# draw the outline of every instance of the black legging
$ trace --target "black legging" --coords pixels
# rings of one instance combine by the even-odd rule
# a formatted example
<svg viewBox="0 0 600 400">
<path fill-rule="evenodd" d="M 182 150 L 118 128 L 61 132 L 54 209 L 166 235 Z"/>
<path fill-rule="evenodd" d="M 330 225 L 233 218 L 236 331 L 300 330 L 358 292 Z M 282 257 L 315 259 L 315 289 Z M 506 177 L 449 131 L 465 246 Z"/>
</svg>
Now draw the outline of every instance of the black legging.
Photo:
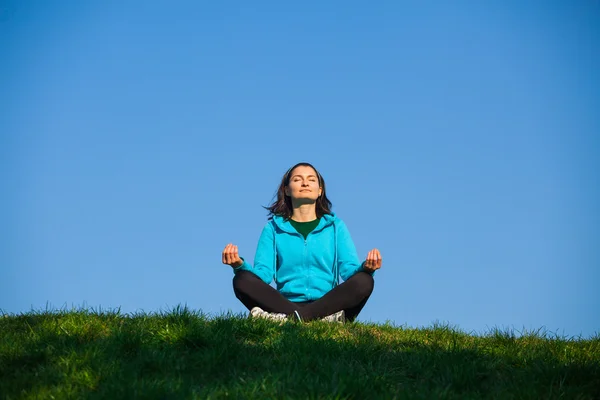
<svg viewBox="0 0 600 400">
<path fill-rule="evenodd" d="M 366 272 L 359 272 L 337 286 L 320 298 L 314 301 L 304 302 L 292 302 L 286 298 L 277 290 L 263 281 L 250 271 L 240 271 L 233 277 L 233 286 L 236 297 L 250 310 L 257 306 L 268 312 L 283 313 L 291 316 L 297 310 L 303 321 L 309 321 L 333 314 L 341 310 L 345 310 L 345 318 L 349 321 L 354 321 L 366 303 L 374 288 L 374 278 Z"/>
</svg>

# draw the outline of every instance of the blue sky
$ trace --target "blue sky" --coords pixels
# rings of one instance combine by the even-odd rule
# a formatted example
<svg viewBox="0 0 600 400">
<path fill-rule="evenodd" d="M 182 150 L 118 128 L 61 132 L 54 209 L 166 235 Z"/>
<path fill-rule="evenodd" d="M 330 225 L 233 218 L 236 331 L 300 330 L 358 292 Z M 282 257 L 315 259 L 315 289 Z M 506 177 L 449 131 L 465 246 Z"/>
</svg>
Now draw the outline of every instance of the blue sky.
<svg viewBox="0 0 600 400">
<path fill-rule="evenodd" d="M 304 160 L 313 163 L 324 176 L 334 212 L 347 223 L 361 259 L 374 247 L 381 250 L 384 266 L 377 273 L 374 292 L 358 320 L 417 327 L 443 322 L 477 334 L 493 328 L 525 330 L 545 329 L 563 335 L 588 337 L 600 331 L 600 112 L 600 5 L 597 1 L 563 2 L 410 2 L 252 2 L 117 2 L 0 1 L 0 174 L 3 195 L 0 199 L 0 309 L 10 313 L 53 308 L 85 307 L 155 312 L 182 304 L 212 314 L 247 312 L 232 292 L 230 267 L 221 264 L 221 251 L 229 241 L 238 245 L 242 256 L 251 260 L 266 217 L 266 210 L 287 167 Z"/>
</svg>

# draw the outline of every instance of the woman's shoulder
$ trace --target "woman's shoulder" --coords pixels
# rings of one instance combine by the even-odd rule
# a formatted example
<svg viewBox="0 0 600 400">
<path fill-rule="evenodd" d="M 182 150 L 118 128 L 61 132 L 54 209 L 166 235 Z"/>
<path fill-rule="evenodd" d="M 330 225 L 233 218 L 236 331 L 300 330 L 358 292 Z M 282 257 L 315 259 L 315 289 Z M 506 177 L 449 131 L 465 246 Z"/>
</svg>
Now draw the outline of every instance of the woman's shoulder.
<svg viewBox="0 0 600 400">
<path fill-rule="evenodd" d="M 286 218 L 280 215 L 272 215 L 267 221 L 264 225 L 263 229 L 268 230 L 278 231 L 281 230 L 286 231 L 292 229 L 290 224 L 290 227 L 286 227 L 289 223 Z"/>
<path fill-rule="evenodd" d="M 337 215 L 333 213 L 330 217 L 331 225 L 335 225 L 335 227 L 337 231 L 344 230 L 348 230 L 348 227 L 344 220 Z"/>
<path fill-rule="evenodd" d="M 325 221 L 332 223 L 338 224 L 343 223 L 343 220 L 336 214 L 332 212 L 331 213 L 325 214 L 324 214 L 322 218 L 326 220 Z"/>
</svg>

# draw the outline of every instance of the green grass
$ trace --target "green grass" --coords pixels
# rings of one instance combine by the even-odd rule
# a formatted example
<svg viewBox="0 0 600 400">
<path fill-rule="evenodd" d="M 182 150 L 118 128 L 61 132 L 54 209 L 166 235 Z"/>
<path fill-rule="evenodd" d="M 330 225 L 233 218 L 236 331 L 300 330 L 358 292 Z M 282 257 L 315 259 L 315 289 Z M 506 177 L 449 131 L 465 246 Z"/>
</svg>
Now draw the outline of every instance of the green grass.
<svg viewBox="0 0 600 400">
<path fill-rule="evenodd" d="M 517 335 L 509 331 L 494 330 L 484 335 L 470 335 L 448 326 L 437 325 L 420 329 L 361 323 L 340 325 L 317 321 L 302 325 L 294 323 L 277 324 L 267 320 L 249 320 L 244 315 L 231 313 L 211 317 L 184 307 L 179 307 L 167 313 L 122 315 L 117 310 L 108 312 L 88 310 L 52 311 L 0 316 L 0 399 L 219 399 L 224 398 L 369 399 L 373 398 L 424 399 L 440 398 L 455 399 L 596 399 L 600 398 L 600 336 L 590 339 L 551 337 L 546 333 L 536 332 Z"/>
</svg>

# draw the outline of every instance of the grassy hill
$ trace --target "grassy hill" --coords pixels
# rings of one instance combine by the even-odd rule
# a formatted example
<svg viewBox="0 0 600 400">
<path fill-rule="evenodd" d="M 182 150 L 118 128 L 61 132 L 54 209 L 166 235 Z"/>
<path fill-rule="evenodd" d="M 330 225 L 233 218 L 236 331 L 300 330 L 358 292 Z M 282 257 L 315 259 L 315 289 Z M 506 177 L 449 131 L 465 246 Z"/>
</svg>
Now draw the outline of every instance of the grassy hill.
<svg viewBox="0 0 600 400">
<path fill-rule="evenodd" d="M 357 323 L 341 325 L 317 321 L 302 325 L 291 322 L 282 325 L 266 320 L 250 320 L 238 313 L 210 317 L 202 313 L 179 307 L 166 313 L 122 315 L 117 311 L 104 312 L 83 310 L 38 312 L 0 317 L 0 399 L 220 399 L 225 398 L 274 399 L 286 398 L 303 399 L 430 399 L 434 398 L 459 399 L 600 399 L 600 335 L 588 340 L 551 337 L 541 332 L 519 335 L 497 330 L 481 336 L 473 336 L 447 326 L 413 329 L 388 325 Z"/>
</svg>

